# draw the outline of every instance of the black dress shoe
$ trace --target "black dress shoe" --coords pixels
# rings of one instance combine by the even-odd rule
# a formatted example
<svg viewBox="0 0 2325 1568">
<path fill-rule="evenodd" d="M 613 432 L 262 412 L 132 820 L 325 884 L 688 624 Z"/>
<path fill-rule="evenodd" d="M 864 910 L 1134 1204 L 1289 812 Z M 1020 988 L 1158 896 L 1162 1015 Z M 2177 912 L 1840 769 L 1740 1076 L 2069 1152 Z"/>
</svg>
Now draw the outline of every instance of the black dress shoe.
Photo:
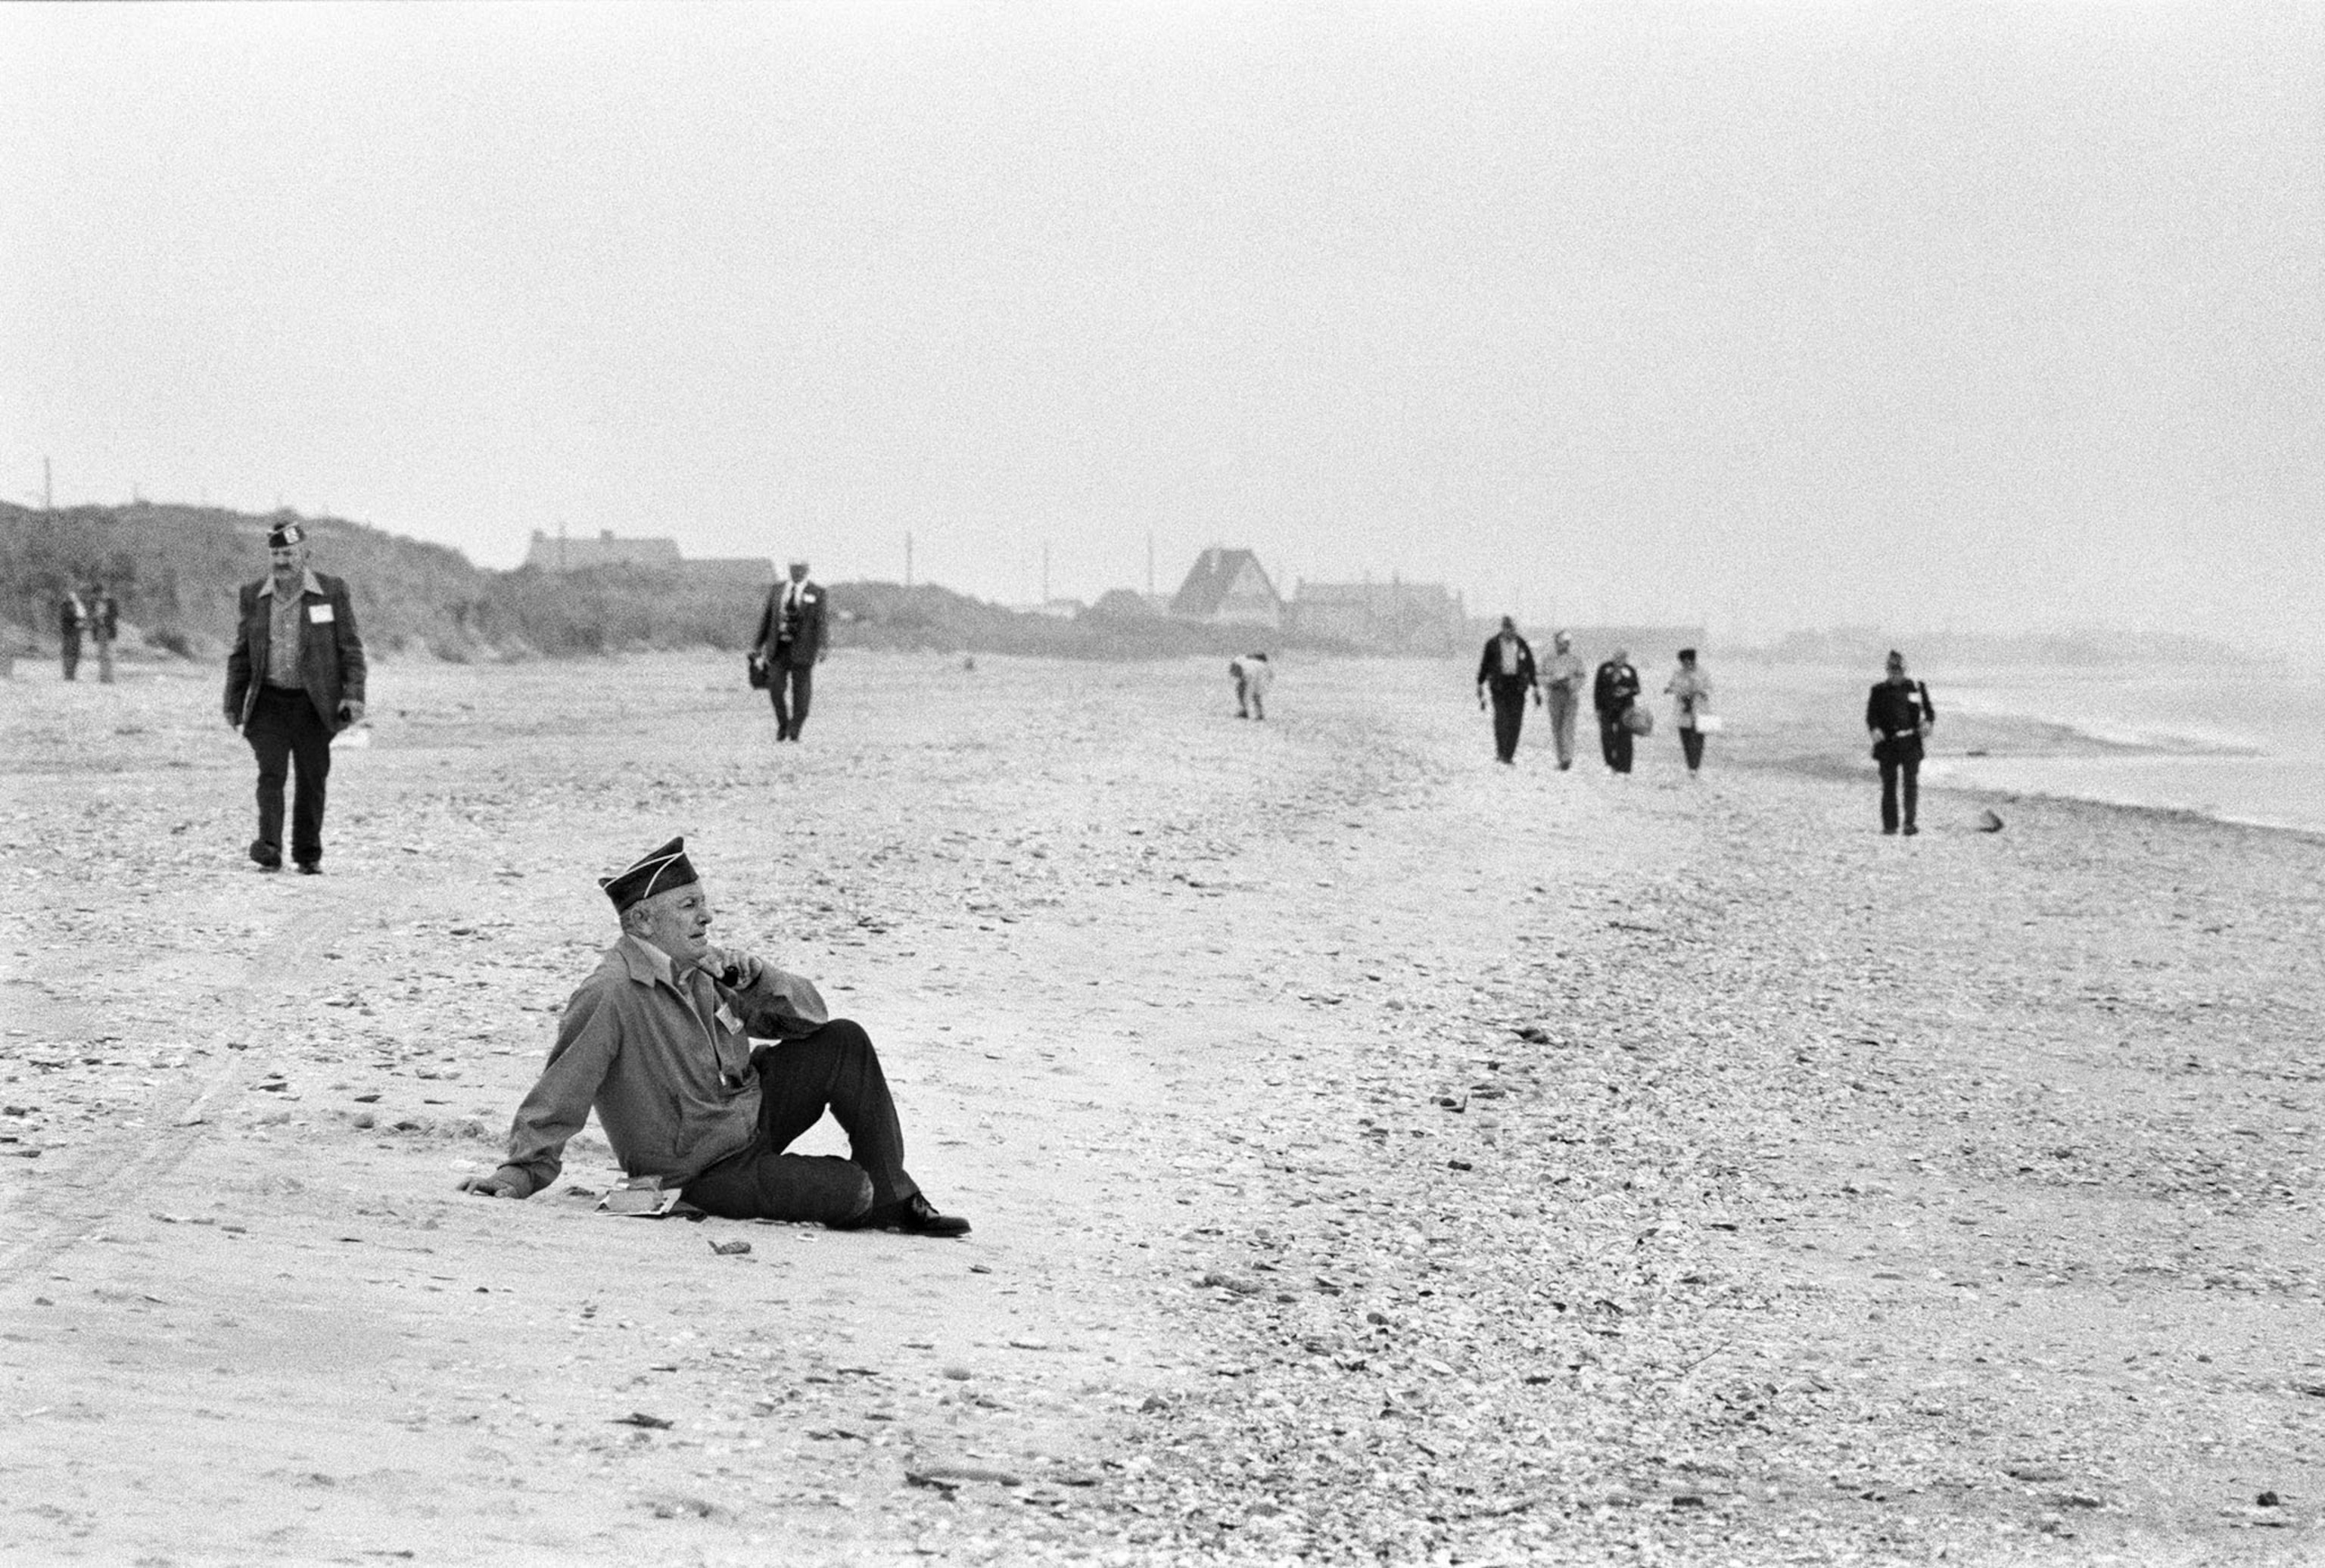
<svg viewBox="0 0 2325 1568">
<path fill-rule="evenodd" d="M 939 1213 L 921 1193 L 872 1210 L 842 1228 L 853 1229 L 893 1229 L 905 1234 L 952 1239 L 968 1233 L 971 1228 L 967 1219 Z"/>
<path fill-rule="evenodd" d="M 321 870 L 319 858 L 312 860 L 301 860 L 296 863 L 296 868 L 299 873 L 306 875 L 320 875 Z"/>
<path fill-rule="evenodd" d="M 279 848 L 262 840 L 253 840 L 248 851 L 249 858 L 264 870 L 279 870 L 282 864 L 282 857 Z"/>
</svg>

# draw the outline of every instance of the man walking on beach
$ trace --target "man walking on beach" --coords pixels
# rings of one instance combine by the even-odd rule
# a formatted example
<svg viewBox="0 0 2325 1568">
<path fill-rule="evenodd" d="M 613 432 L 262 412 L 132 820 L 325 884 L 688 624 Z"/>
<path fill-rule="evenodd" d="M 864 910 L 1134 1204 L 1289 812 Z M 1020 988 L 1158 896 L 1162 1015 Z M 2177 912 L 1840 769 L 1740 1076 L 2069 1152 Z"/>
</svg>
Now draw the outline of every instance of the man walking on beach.
<svg viewBox="0 0 2325 1568">
<path fill-rule="evenodd" d="M 106 584 L 100 580 L 92 582 L 88 603 L 88 629 L 96 650 L 100 683 L 112 684 L 115 679 L 114 645 L 118 631 L 118 603 Z"/>
<path fill-rule="evenodd" d="M 1572 651 L 1570 633 L 1561 629 L 1554 634 L 1554 653 L 1540 671 L 1546 691 L 1558 765 L 1561 771 L 1571 769 L 1580 689 L 1587 673 L 1581 661 Z"/>
<path fill-rule="evenodd" d="M 249 857 L 265 872 L 283 866 L 283 782 L 295 760 L 296 778 L 292 825 L 292 853 L 301 873 L 320 873 L 331 737 L 362 719 L 367 664 L 345 580 L 310 571 L 304 529 L 288 519 L 269 531 L 270 577 L 241 588 L 237 637 L 228 658 L 223 710 L 227 723 L 241 729 L 258 760 L 258 834 L 249 847 Z"/>
<path fill-rule="evenodd" d="M 1502 617 L 1498 634 L 1485 643 L 1477 678 L 1480 710 L 1487 707 L 1490 691 L 1497 761 L 1513 765 L 1524 719 L 1525 698 L 1530 691 L 1537 707 L 1543 701 L 1530 646 L 1517 633 L 1513 617 Z"/>
<path fill-rule="evenodd" d="M 1872 755 L 1878 765 L 1882 784 L 1881 818 L 1885 836 L 1900 832 L 1900 797 L 1902 785 L 1902 832 L 1908 837 L 1917 834 L 1916 815 L 1919 766 L 1924 754 L 1923 743 L 1937 717 L 1925 683 L 1909 681 L 1903 654 L 1894 650 L 1887 654 L 1885 679 L 1870 688 L 1865 721 L 1873 741 Z"/>
<path fill-rule="evenodd" d="M 623 933 L 567 1004 L 546 1065 L 514 1116 L 506 1160 L 491 1174 L 465 1179 L 460 1188 L 486 1197 L 529 1198 L 558 1179 L 563 1148 L 593 1110 L 625 1174 L 717 1216 L 820 1222 L 836 1229 L 887 1229 L 926 1237 L 958 1237 L 971 1229 L 966 1220 L 936 1212 L 904 1168 L 901 1122 L 868 1035 L 854 1022 L 832 1019 L 814 985 L 750 955 L 710 945 L 711 905 L 678 838 L 598 884 L 613 904 Z M 801 1156 L 783 1152 L 829 1111 L 850 1138 L 849 1158 Z"/>
<path fill-rule="evenodd" d="M 809 711 L 814 667 L 825 655 L 826 607 L 824 589 L 808 580 L 808 562 L 795 559 L 788 563 L 788 581 L 778 581 L 768 594 L 754 644 L 766 663 L 770 698 L 778 723 L 778 740 L 798 741 Z"/>
<path fill-rule="evenodd" d="M 75 682 L 81 654 L 82 634 L 88 623 L 87 608 L 79 593 L 68 586 L 59 606 L 60 648 L 62 676 L 66 682 Z"/>
<path fill-rule="evenodd" d="M 1598 667 L 1594 679 L 1593 701 L 1599 729 L 1604 760 L 1612 772 L 1628 775 L 1633 763 L 1633 735 L 1626 719 L 1640 692 L 1641 683 L 1635 669 L 1627 662 L 1627 650 L 1618 646 Z"/>
</svg>

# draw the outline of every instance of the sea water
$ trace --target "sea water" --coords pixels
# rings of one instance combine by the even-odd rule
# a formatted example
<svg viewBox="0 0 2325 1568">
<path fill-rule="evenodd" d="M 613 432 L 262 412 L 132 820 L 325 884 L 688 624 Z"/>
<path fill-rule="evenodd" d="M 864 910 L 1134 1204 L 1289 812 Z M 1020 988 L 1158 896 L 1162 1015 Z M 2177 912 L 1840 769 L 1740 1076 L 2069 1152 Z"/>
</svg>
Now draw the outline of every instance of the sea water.
<svg viewBox="0 0 2325 1568">
<path fill-rule="evenodd" d="M 1978 672 L 1931 686 L 1941 719 L 1936 748 L 1922 775 L 1930 783 L 2191 812 L 2237 821 L 2325 834 L 2325 684 L 2243 666 L 2182 667 L 2163 670 L 2082 672 L 2054 669 Z M 2030 719 L 2072 733 L 2047 754 L 1970 757 L 1947 752 L 1942 718 L 1950 710 L 1999 719 Z"/>
</svg>

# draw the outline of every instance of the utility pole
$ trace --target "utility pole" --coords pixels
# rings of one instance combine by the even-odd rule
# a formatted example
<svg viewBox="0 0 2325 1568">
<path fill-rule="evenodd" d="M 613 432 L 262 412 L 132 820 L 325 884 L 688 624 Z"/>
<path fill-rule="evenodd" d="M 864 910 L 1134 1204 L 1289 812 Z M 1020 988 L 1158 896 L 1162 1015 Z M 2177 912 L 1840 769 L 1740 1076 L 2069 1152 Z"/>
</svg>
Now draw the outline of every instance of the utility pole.
<svg viewBox="0 0 2325 1568">
<path fill-rule="evenodd" d="M 50 458 L 43 456 L 43 513 L 53 512 L 53 507 L 51 463 Z"/>
</svg>

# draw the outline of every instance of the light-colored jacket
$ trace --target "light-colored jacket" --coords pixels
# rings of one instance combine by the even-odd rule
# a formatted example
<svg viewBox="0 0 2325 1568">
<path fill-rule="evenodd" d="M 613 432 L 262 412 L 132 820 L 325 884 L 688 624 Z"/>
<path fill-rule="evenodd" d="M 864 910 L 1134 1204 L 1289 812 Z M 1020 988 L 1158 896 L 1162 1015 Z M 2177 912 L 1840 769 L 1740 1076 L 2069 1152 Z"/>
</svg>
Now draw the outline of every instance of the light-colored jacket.
<svg viewBox="0 0 2325 1568">
<path fill-rule="evenodd" d="M 625 932 L 571 997 L 542 1074 L 517 1110 L 500 1177 L 521 1179 L 526 1197 L 557 1180 L 564 1145 L 581 1129 L 593 1108 L 626 1175 L 661 1175 L 666 1186 L 678 1186 L 748 1145 L 755 1134 L 761 1099 L 758 1077 L 751 1069 L 751 1036 L 778 1039 L 808 1032 L 829 1020 L 824 1001 L 810 981 L 766 965 L 755 983 L 737 991 L 702 977 L 706 993 L 716 999 L 715 1019 L 708 1022 L 687 996 L 665 956 Z"/>
<path fill-rule="evenodd" d="M 1676 671 L 1664 689 L 1665 693 L 1673 696 L 1676 722 L 1681 728 L 1695 728 L 1695 716 L 1698 711 L 1709 711 L 1712 689 L 1709 677 L 1699 668 L 1691 672 L 1682 665 Z"/>
</svg>

